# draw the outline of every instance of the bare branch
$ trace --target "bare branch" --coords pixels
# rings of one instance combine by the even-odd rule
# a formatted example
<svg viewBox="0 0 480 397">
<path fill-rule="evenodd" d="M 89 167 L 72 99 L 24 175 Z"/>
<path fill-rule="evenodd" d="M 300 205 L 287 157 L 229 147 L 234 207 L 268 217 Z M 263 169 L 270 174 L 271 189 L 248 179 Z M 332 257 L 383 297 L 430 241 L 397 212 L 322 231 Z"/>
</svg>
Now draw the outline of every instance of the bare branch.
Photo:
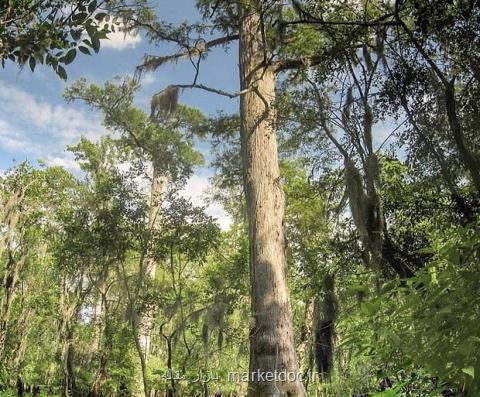
<svg viewBox="0 0 480 397">
<path fill-rule="evenodd" d="M 233 99 L 234 98 L 238 97 L 254 90 L 254 87 L 242 90 L 238 92 L 232 93 L 218 89 L 206 86 L 202 84 L 179 84 L 178 85 L 174 85 L 170 86 L 173 87 L 181 89 L 200 89 L 217 94 L 219 95 L 228 97 Z"/>
</svg>

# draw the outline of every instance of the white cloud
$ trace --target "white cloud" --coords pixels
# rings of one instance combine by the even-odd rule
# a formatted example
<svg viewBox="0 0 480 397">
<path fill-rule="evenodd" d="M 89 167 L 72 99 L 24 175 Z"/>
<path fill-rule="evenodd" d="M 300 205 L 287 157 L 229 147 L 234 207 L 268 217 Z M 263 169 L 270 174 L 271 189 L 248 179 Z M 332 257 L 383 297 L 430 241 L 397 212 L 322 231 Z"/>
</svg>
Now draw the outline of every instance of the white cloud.
<svg viewBox="0 0 480 397">
<path fill-rule="evenodd" d="M 147 72 L 142 76 L 142 80 L 141 81 L 143 85 L 150 85 L 155 83 L 158 81 L 154 74 L 151 72 Z"/>
<path fill-rule="evenodd" d="M 121 51 L 127 49 L 136 47 L 142 40 L 140 35 L 137 33 L 126 33 L 119 31 L 114 32 L 116 33 L 111 33 L 108 35 L 108 39 L 102 40 L 102 48 L 109 48 L 115 50 Z"/>
<path fill-rule="evenodd" d="M 100 115 L 85 112 L 66 105 L 54 105 L 36 96 L 0 81 L 0 100 L 2 104 L 0 111 L 0 146 L 16 155 L 20 154 L 31 159 L 42 159 L 48 166 L 62 166 L 71 171 L 79 171 L 79 166 L 75 161 L 72 153 L 64 151 L 66 146 L 77 143 L 82 135 L 94 141 L 107 132 L 101 124 Z M 193 175 L 180 194 L 184 197 L 190 199 L 195 206 L 206 206 L 206 212 L 217 220 L 222 229 L 226 230 L 230 227 L 232 220 L 219 203 L 209 203 L 205 200 L 206 192 L 210 185 L 208 176 Z M 149 189 L 149 185 L 145 184 L 145 190 Z"/>
<path fill-rule="evenodd" d="M 45 158 L 43 160 L 47 166 L 59 166 L 71 171 L 80 171 L 80 165 L 76 162 L 74 157 L 72 153 L 66 152 L 63 156 L 59 155 L 60 156 L 48 156 Z"/>
<path fill-rule="evenodd" d="M 23 149 L 25 146 L 25 142 L 21 139 L 18 138 L 19 133 L 15 131 L 14 127 L 11 126 L 11 124 L 4 120 L 0 120 L 0 142 L 5 149 L 10 150 L 15 150 L 15 151 Z"/>
<path fill-rule="evenodd" d="M 192 175 L 184 187 L 179 192 L 180 196 L 191 201 L 192 204 L 196 206 L 205 207 L 206 214 L 216 219 L 222 230 L 227 230 L 231 227 L 232 219 L 219 203 L 212 203 L 206 200 L 207 192 L 211 185 L 208 176 Z M 151 192 L 151 179 L 142 175 L 135 178 L 135 181 L 141 189 L 145 195 L 149 197 Z M 120 165 L 119 169 L 125 173 L 125 176 L 130 171 L 133 164 L 129 162 L 126 162 Z M 146 173 L 151 176 L 152 170 L 150 165 L 146 165 Z"/>
<path fill-rule="evenodd" d="M 189 180 L 181 192 L 182 196 L 191 200 L 194 205 L 201 206 L 206 206 L 206 213 L 216 219 L 223 230 L 227 230 L 231 227 L 232 220 L 220 204 L 216 203 L 212 203 L 208 204 L 205 199 L 206 192 L 211 185 L 208 177 L 205 176 L 193 175 Z"/>
<path fill-rule="evenodd" d="M 35 159 L 40 157 L 49 165 L 62 165 L 69 169 L 74 170 L 78 169 L 71 154 L 65 152 L 65 147 L 78 142 L 82 135 L 92 140 L 96 140 L 107 131 L 101 124 L 100 116 L 84 112 L 65 105 L 54 105 L 15 87 L 0 81 L 0 100 L 2 104 L 0 111 L 0 144 L 6 149 Z"/>
</svg>

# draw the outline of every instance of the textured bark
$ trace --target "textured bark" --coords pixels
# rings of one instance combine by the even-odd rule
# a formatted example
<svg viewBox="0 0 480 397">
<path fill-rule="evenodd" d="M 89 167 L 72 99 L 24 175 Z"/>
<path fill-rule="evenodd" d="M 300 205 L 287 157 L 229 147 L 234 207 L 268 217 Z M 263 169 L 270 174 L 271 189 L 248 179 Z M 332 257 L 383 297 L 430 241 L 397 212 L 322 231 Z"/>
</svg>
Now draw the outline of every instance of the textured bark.
<svg viewBox="0 0 480 397">
<path fill-rule="evenodd" d="M 60 356 L 62 367 L 62 391 L 61 395 L 64 397 L 72 397 L 76 395 L 75 369 L 74 366 L 74 350 L 73 341 L 74 335 L 70 317 L 68 312 L 63 312 L 60 334 Z"/>
<path fill-rule="evenodd" d="M 104 272 L 98 285 L 99 293 L 96 311 L 96 335 L 95 335 L 97 346 L 97 350 L 99 353 L 98 368 L 92 385 L 89 393 L 90 397 L 99 397 L 101 394 L 101 388 L 107 376 L 108 359 L 110 354 L 110 346 L 112 342 L 109 334 L 108 307 L 106 284 L 106 280 L 108 276 L 108 272 Z"/>
<path fill-rule="evenodd" d="M 81 281 L 84 275 L 78 275 L 78 280 L 72 281 L 65 277 L 62 281 L 62 291 L 60 297 L 59 307 L 60 311 L 59 328 L 59 344 L 58 357 L 62 372 L 62 397 L 75 397 L 77 394 L 75 369 L 74 328 L 75 321 L 78 317 L 81 305 L 82 298 L 82 285 Z"/>
<path fill-rule="evenodd" d="M 66 338 L 66 350 L 64 380 L 65 395 L 71 397 L 76 395 L 76 382 L 74 365 L 74 361 L 73 330 L 71 326 L 72 325 L 68 325 L 66 331 L 67 331 Z"/>
<path fill-rule="evenodd" d="M 134 338 L 135 345 L 140 361 L 142 376 L 143 390 L 145 397 L 150 397 L 150 387 L 148 379 L 148 373 L 145 353 L 142 347 L 139 335 L 138 334 L 138 330 L 139 326 L 136 313 L 132 313 L 130 321 L 129 320 L 132 331 L 132 334 Z M 133 301 L 129 298 L 130 306 Z"/>
<path fill-rule="evenodd" d="M 308 301 L 305 307 L 303 319 L 299 337 L 299 343 L 297 349 L 298 356 L 300 359 L 300 369 L 302 374 L 306 374 L 312 370 L 312 366 L 313 362 L 311 359 L 312 358 L 310 353 L 312 346 L 311 340 L 312 340 L 313 327 L 314 303 L 313 301 Z M 305 389 L 307 389 L 307 381 L 305 381 Z"/>
<path fill-rule="evenodd" d="M 160 215 L 161 207 L 165 198 L 169 182 L 168 177 L 160 173 L 154 169 L 151 190 L 150 206 L 148 223 L 149 229 L 152 235 L 158 232 L 160 227 Z M 146 277 L 153 278 L 155 277 L 157 263 L 150 253 L 149 254 L 146 260 L 145 273 Z"/>
<path fill-rule="evenodd" d="M 159 232 L 160 225 L 160 210 L 166 194 L 168 186 L 168 178 L 154 169 L 152 181 L 149 217 L 148 222 L 148 228 L 152 236 Z M 140 342 L 146 361 L 147 361 L 150 349 L 151 339 L 151 331 L 153 320 L 153 313 L 147 311 L 139 321 L 141 329 L 141 338 Z M 149 249 L 148 249 L 145 261 L 145 265 L 142 264 L 141 274 L 140 276 L 142 285 L 144 283 L 144 277 L 151 280 L 155 278 L 157 263 Z"/>
<path fill-rule="evenodd" d="M 20 213 L 10 208 L 6 213 L 3 223 L 7 225 L 7 229 L 5 236 L 0 245 L 0 253 L 6 249 L 8 258 L 6 268 L 3 276 L 0 282 L 3 287 L 1 292 L 0 301 L 0 359 L 2 359 L 5 352 L 5 345 L 7 338 L 10 319 L 11 311 L 17 288 L 19 274 L 24 266 L 27 258 L 27 252 L 14 249 L 15 241 L 15 230 L 19 221 Z"/>
<path fill-rule="evenodd" d="M 252 307 L 254 323 L 250 335 L 250 379 L 248 396 L 304 396 L 304 390 L 298 375 L 299 369 L 295 350 L 292 319 L 287 281 L 287 267 L 285 251 L 284 220 L 284 196 L 280 179 L 275 123 L 275 114 L 274 105 L 276 75 L 272 68 L 265 67 L 264 57 L 266 50 L 262 37 L 261 2 L 252 0 L 243 8 L 240 24 L 240 74 L 241 90 L 251 89 L 240 98 L 242 157 L 249 226 Z M 277 374 L 284 372 L 289 375 L 290 380 L 285 380 Z M 261 374 L 276 377 L 272 380 L 262 379 Z"/>
</svg>

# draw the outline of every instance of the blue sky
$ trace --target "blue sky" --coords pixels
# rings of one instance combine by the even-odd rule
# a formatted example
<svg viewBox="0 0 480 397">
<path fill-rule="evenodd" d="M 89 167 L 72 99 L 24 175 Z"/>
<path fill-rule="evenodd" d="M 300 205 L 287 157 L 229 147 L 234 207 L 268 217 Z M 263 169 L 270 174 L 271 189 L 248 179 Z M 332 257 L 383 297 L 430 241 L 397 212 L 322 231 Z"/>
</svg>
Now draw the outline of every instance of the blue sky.
<svg viewBox="0 0 480 397">
<path fill-rule="evenodd" d="M 123 33 L 110 36 L 110 41 L 102 41 L 101 53 L 91 56 L 80 55 L 67 69 L 69 80 L 64 82 L 50 69 L 39 65 L 33 74 L 27 66 L 22 71 L 14 63 L 7 63 L 0 77 L 0 95 L 2 105 L 0 109 L 0 170 L 7 170 L 16 162 L 27 160 L 34 162 L 40 158 L 49 165 L 62 165 L 74 172 L 76 167 L 70 153 L 65 152 L 65 147 L 78 141 L 81 135 L 96 139 L 106 132 L 101 123 L 101 115 L 90 110 L 80 103 L 67 104 L 62 96 L 65 87 L 82 77 L 92 82 L 100 84 L 117 76 L 131 75 L 145 54 L 165 55 L 171 53 L 176 48 L 168 45 L 157 47 L 153 46 L 141 36 L 124 38 Z M 214 51 L 202 65 L 199 83 L 233 92 L 238 90 L 237 47 L 233 44 L 228 54 L 221 48 Z M 191 83 L 194 75 L 193 67 L 187 60 L 176 64 L 164 66 L 156 72 L 145 75 L 140 93 L 136 99 L 136 105 L 148 111 L 151 95 L 174 83 Z M 221 110 L 229 113 L 237 111 L 239 101 L 198 90 L 185 90 L 180 97 L 181 102 L 198 108 L 208 115 Z M 169 22 L 195 21 L 200 18 L 194 6 L 194 0 L 157 0 L 159 18 Z M 201 194 L 208 186 L 208 180 L 213 172 L 207 167 L 197 169 L 186 190 L 196 204 L 202 204 Z M 218 218 L 223 227 L 228 226 L 228 217 L 218 205 L 211 205 L 208 211 Z M 209 155 L 208 142 L 200 146 L 208 161 Z"/>
<path fill-rule="evenodd" d="M 33 74 L 27 66 L 22 71 L 14 63 L 7 63 L 0 77 L 0 173 L 13 165 L 24 160 L 35 163 L 39 158 L 49 165 L 61 165 L 73 172 L 79 171 L 71 153 L 65 152 L 65 146 L 78 142 L 82 135 L 94 140 L 107 132 L 102 126 L 100 114 L 92 111 L 79 102 L 67 104 L 62 97 L 65 87 L 82 77 L 93 83 L 100 84 L 117 76 L 132 75 L 144 55 L 165 55 L 173 53 L 176 47 L 166 44 L 156 48 L 141 36 L 124 36 L 120 33 L 111 36 L 109 41 L 102 41 L 101 53 L 91 56 L 79 55 L 67 69 L 69 77 L 67 82 L 62 81 L 51 69 L 39 65 Z M 232 92 L 238 91 L 238 48 L 234 42 L 227 53 L 222 47 L 212 51 L 206 61 L 202 62 L 201 71 L 198 82 L 213 87 Z M 141 91 L 136 99 L 136 105 L 149 112 L 150 97 L 170 84 L 187 84 L 193 82 L 194 70 L 189 61 L 181 61 L 176 64 L 165 65 L 155 72 L 144 75 Z M 185 90 L 180 97 L 181 102 L 198 108 L 206 114 L 213 114 L 219 110 L 229 113 L 238 111 L 238 99 L 231 99 L 201 90 Z M 201 18 L 194 5 L 196 0 L 151 0 L 157 7 L 159 18 L 167 22 L 176 23 L 187 21 L 197 21 Z M 197 169 L 185 189 L 185 195 L 190 196 L 196 205 L 203 204 L 203 193 L 208 187 L 213 171 L 208 167 L 209 155 L 209 143 L 204 141 L 199 147 L 208 162 L 205 167 Z M 396 124 L 393 120 L 376 126 L 375 133 L 375 145 L 380 145 Z M 208 212 L 219 220 L 221 226 L 227 229 L 230 219 L 218 204 L 209 204 Z"/>
</svg>

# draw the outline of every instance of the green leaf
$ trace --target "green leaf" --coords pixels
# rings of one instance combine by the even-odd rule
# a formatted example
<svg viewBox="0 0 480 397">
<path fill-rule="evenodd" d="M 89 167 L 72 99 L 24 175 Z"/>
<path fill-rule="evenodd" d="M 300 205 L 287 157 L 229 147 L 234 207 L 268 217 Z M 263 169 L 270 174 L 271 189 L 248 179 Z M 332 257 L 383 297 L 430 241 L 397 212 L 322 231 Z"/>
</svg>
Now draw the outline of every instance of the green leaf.
<svg viewBox="0 0 480 397">
<path fill-rule="evenodd" d="M 67 52 L 67 53 L 63 59 L 63 62 L 67 65 L 71 63 L 72 63 L 75 58 L 77 54 L 77 52 L 75 48 Z"/>
<path fill-rule="evenodd" d="M 73 39 L 73 40 L 78 41 L 82 38 L 81 37 L 82 31 L 80 30 L 73 30 L 71 31 L 71 35 Z"/>
<path fill-rule="evenodd" d="M 82 51 L 82 53 L 87 55 L 91 55 L 91 54 L 88 48 L 83 46 L 79 46 L 78 48 L 81 53 Z"/>
<path fill-rule="evenodd" d="M 474 367 L 470 366 L 471 367 L 466 367 L 462 369 L 462 372 L 468 375 L 474 379 L 475 377 L 475 371 Z"/>
<path fill-rule="evenodd" d="M 96 20 L 101 21 L 107 18 L 108 16 L 108 14 L 104 12 L 100 12 L 96 14 L 95 17 Z"/>
<path fill-rule="evenodd" d="M 88 13 L 82 12 L 83 13 L 74 14 L 72 18 L 72 19 L 75 23 L 80 24 L 84 23 L 85 21 L 88 17 Z"/>
<path fill-rule="evenodd" d="M 98 28 L 95 26 L 91 24 L 89 24 L 86 26 L 86 30 L 88 34 L 91 39 L 96 35 Z"/>
<path fill-rule="evenodd" d="M 92 13 L 96 10 L 98 5 L 97 4 L 97 0 L 93 0 L 89 5 L 88 7 L 88 11 L 91 13 Z"/>
<path fill-rule="evenodd" d="M 67 80 L 67 74 L 65 69 L 60 65 L 58 65 L 56 72 L 58 76 L 64 80 Z"/>
<path fill-rule="evenodd" d="M 34 57 L 30 57 L 29 61 L 29 65 L 32 72 L 34 72 L 36 64 L 35 58 Z"/>
<path fill-rule="evenodd" d="M 102 30 L 97 32 L 96 37 L 99 39 L 107 39 L 108 37 L 108 32 L 109 34 L 108 30 Z"/>
<path fill-rule="evenodd" d="M 100 49 L 100 41 L 98 37 L 97 36 L 93 36 L 95 37 L 92 37 L 92 46 L 95 52 L 98 53 Z"/>
</svg>

